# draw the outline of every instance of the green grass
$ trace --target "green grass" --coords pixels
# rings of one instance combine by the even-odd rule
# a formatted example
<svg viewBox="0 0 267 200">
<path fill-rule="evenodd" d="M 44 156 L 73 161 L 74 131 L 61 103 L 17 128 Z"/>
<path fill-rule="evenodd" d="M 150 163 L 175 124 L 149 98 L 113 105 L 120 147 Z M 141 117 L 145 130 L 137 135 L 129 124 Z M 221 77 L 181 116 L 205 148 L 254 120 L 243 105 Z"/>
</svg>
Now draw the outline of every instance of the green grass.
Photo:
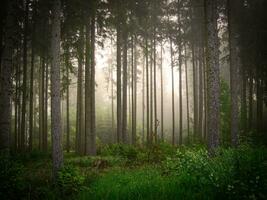
<svg viewBox="0 0 267 200">
<path fill-rule="evenodd" d="M 50 155 L 36 152 L 29 154 L 12 156 L 11 159 L 3 158 L 0 165 L 1 169 L 0 178 L 1 182 L 0 189 L 0 195 L 1 199 L 112 199 L 124 200 L 125 199 L 179 199 L 267 199 L 267 149 L 263 146 L 241 145 L 237 149 L 227 148 L 222 148 L 217 151 L 213 157 L 209 156 L 207 150 L 202 146 L 195 146 L 174 148 L 167 144 L 153 145 L 149 148 L 141 147 L 134 147 L 126 145 L 114 145 L 104 146 L 99 150 L 100 154 L 95 157 L 81 156 L 77 156 L 73 153 L 65 154 L 64 168 L 60 171 L 59 178 L 56 184 L 52 184 L 51 179 L 51 159 Z"/>
</svg>

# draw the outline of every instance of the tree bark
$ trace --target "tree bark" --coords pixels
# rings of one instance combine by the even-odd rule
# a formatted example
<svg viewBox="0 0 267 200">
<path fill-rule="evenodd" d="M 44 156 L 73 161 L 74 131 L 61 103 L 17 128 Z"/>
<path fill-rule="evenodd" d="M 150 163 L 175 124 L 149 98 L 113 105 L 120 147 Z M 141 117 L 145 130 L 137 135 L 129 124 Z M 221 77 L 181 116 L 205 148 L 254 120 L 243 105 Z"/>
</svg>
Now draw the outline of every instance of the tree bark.
<svg viewBox="0 0 267 200">
<path fill-rule="evenodd" d="M 52 55 L 51 70 L 51 123 L 52 145 L 52 151 L 53 179 L 56 180 L 58 171 L 59 171 L 63 164 L 63 155 L 61 141 L 61 119 L 60 96 L 60 30 L 60 25 L 61 5 L 60 0 L 55 0 L 53 4 L 52 15 L 52 27 L 51 50 Z"/>
<path fill-rule="evenodd" d="M 24 26 L 23 45 L 23 83 L 22 88 L 23 86 L 22 92 L 23 90 L 22 105 L 22 111 L 21 130 L 21 149 L 24 151 L 26 147 L 26 110 L 27 102 L 26 104 L 27 98 L 27 77 L 28 73 L 27 68 L 27 52 L 28 34 L 28 22 L 29 4 L 29 0 L 26 0 L 25 3 L 25 7 Z"/>
<path fill-rule="evenodd" d="M 217 25 L 217 4 L 215 0 L 205 0 L 205 5 L 206 25 L 206 29 L 207 55 L 207 96 L 208 94 L 207 102 L 208 108 L 207 112 L 208 116 L 207 115 L 208 125 L 208 144 L 209 152 L 211 153 L 218 147 L 219 143 L 219 126 L 220 120 L 219 122 L 220 109 L 219 111 L 220 106 L 219 102 L 220 90 L 219 55 Z"/>
<path fill-rule="evenodd" d="M 171 61 L 171 73 L 172 89 L 172 144 L 174 147 L 175 143 L 175 104 L 174 100 L 175 102 L 174 95 L 174 70 L 173 55 L 172 40 L 170 37 L 170 45 Z"/>
<path fill-rule="evenodd" d="M 125 29 L 123 32 L 123 99 L 122 116 L 122 142 L 125 143 L 127 142 L 127 36 L 128 38 L 127 33 Z"/>
<path fill-rule="evenodd" d="M 163 49 L 162 40 L 161 43 L 161 51 L 160 60 L 161 58 L 160 67 L 160 75 L 161 91 L 161 140 L 164 141 L 164 111 L 163 104 L 164 106 L 163 101 L 164 100 L 163 93 Z"/>
<path fill-rule="evenodd" d="M 14 0 L 9 0 L 7 3 L 7 13 L 5 33 L 4 34 L 5 46 L 3 50 L 2 59 L 1 57 L 2 64 L 0 84 L 1 88 L 0 89 L 0 152 L 5 154 L 9 152 L 9 139 L 11 132 L 11 107 L 12 85 L 12 64 L 13 42 L 13 38 L 15 34 L 14 31 L 15 22 L 14 15 Z"/>
<path fill-rule="evenodd" d="M 234 2 L 229 0 L 227 1 L 228 7 L 228 26 L 229 38 L 230 60 L 230 80 L 231 112 L 231 140 L 232 146 L 237 146 L 238 142 L 238 135 L 239 129 L 238 125 L 239 107 L 238 103 L 239 93 L 239 87 L 240 89 L 239 82 L 240 84 L 239 77 L 239 70 L 240 66 L 238 44 L 237 45 L 238 35 L 236 29 L 236 21 L 234 17 L 234 13 L 237 12 L 236 7 L 236 1 Z"/>
<path fill-rule="evenodd" d="M 117 34 L 117 142 L 120 143 L 122 138 L 122 120 L 121 113 L 122 115 L 121 107 L 122 109 L 121 94 L 121 32 L 120 11 L 120 7 L 119 3 L 120 3 L 118 0 L 117 5 L 117 24 L 116 28 Z"/>
<path fill-rule="evenodd" d="M 148 52 L 148 40 L 146 35 L 145 42 L 145 52 L 146 68 L 146 90 L 147 88 L 146 94 L 147 92 L 146 96 L 146 100 L 147 100 L 146 104 L 147 110 L 146 108 L 147 114 L 147 119 L 146 123 L 147 127 L 147 143 L 150 144 L 150 128 L 149 121 L 150 123 L 149 118 L 150 120 L 149 111 L 149 104 L 150 106 L 149 101 L 149 69 Z"/>
<path fill-rule="evenodd" d="M 89 155 L 90 149 L 90 137 L 89 137 L 91 130 L 91 95 L 90 91 L 92 86 L 91 85 L 91 48 L 90 50 L 91 42 L 91 28 L 90 30 L 91 22 L 90 24 L 91 19 L 88 17 L 89 18 L 87 23 L 86 26 L 86 49 L 85 68 L 85 140 L 86 142 L 85 143 L 86 155 Z"/>
<path fill-rule="evenodd" d="M 188 143 L 190 139 L 190 119 L 189 112 L 190 114 L 189 107 L 189 97 L 188 82 L 188 72 L 187 57 L 187 51 L 186 44 L 184 44 L 185 58 L 185 77 L 186 81 L 185 79 L 186 87 L 186 100 L 187 104 L 186 102 L 187 118 L 187 131 Z"/>
<path fill-rule="evenodd" d="M 96 155 L 96 128 L 95 103 L 95 9 L 92 14 L 91 23 L 91 79 L 91 84 L 90 82 L 91 88 L 91 129 L 89 137 L 90 138 L 89 142 L 89 155 L 93 155 L 92 156 Z"/>
</svg>

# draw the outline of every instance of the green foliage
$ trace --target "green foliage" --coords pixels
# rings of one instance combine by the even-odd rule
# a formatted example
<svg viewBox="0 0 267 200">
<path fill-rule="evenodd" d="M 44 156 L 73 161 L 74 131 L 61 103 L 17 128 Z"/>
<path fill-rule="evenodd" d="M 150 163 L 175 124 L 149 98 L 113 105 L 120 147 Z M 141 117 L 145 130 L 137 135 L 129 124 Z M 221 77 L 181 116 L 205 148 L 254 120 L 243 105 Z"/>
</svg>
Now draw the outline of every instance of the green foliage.
<svg viewBox="0 0 267 200">
<path fill-rule="evenodd" d="M 147 147 L 131 146 L 132 145 L 119 144 L 107 145 L 103 147 L 100 153 L 105 156 L 109 156 L 118 157 L 122 159 L 121 162 L 122 164 L 131 165 L 136 164 L 134 165 L 139 165 L 147 163 L 159 163 L 166 159 L 167 156 L 175 153 L 175 149 L 169 144 L 165 143 L 160 143 L 158 144 L 154 144 Z"/>
<path fill-rule="evenodd" d="M 156 168 L 151 167 L 147 167 L 139 169 L 130 169 L 121 171 L 119 170 L 113 170 L 104 175 L 100 177 L 91 185 L 90 190 L 86 190 L 80 193 L 77 199 L 133 199 L 131 200 L 140 199 L 167 199 L 168 196 L 171 195 L 170 191 L 175 191 L 176 189 L 169 178 L 161 176 L 161 172 Z"/>
<path fill-rule="evenodd" d="M 243 145 L 236 149 L 219 149 L 214 157 L 210 157 L 204 148 L 186 149 L 179 149 L 175 157 L 169 158 L 166 163 L 166 173 L 170 176 L 176 175 L 178 182 L 184 187 L 188 187 L 187 191 L 201 196 L 207 195 L 212 199 L 218 198 L 233 199 L 243 199 L 250 196 L 253 199 L 263 199 L 267 197 L 267 193 L 265 189 L 267 186 L 267 172 L 266 174 L 267 166 L 266 164 L 267 160 L 267 152 L 266 148 L 252 148 L 246 145 Z M 199 199 L 196 195 L 195 199 Z"/>
<path fill-rule="evenodd" d="M 57 181 L 56 183 L 59 190 L 65 198 L 72 195 L 84 188 L 82 187 L 85 180 L 85 177 L 81 174 L 79 169 L 78 168 L 71 165 L 65 165 L 59 172 L 58 174 Z"/>
<path fill-rule="evenodd" d="M 206 149 L 203 145 L 180 146 L 179 148 L 175 148 L 165 143 L 143 147 L 135 147 L 128 145 L 110 145 L 102 147 L 99 156 L 91 157 L 87 156 L 83 157 L 78 157 L 73 154 L 67 154 L 65 157 L 65 165 L 59 173 L 56 185 L 51 182 L 51 162 L 47 156 L 37 153 L 15 157 L 16 160 L 5 157 L 1 158 L 1 177 L 0 194 L 2 199 L 99 199 L 177 199 L 267 199 L 267 149 L 263 146 L 253 146 L 253 141 L 248 144 L 243 144 L 236 148 L 227 148 L 223 147 L 217 150 L 211 158 Z"/>
<path fill-rule="evenodd" d="M 17 162 L 6 156 L 1 156 L 0 159 L 0 182 L 1 180 L 0 189 L 0 199 L 15 199 L 20 195 L 22 195 L 22 192 L 25 186 L 23 181 L 22 174 L 24 173 L 24 169 L 23 165 L 18 162 Z"/>
</svg>

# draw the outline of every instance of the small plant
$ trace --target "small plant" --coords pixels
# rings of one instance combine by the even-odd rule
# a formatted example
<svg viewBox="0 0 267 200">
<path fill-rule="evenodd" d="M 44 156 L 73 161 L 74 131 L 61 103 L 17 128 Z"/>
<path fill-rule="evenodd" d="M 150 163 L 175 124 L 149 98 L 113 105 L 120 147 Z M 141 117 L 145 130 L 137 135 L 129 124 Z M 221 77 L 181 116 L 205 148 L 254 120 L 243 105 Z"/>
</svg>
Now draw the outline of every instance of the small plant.
<svg viewBox="0 0 267 200">
<path fill-rule="evenodd" d="M 66 165 L 59 171 L 57 180 L 57 184 L 58 188 L 64 197 L 72 196 L 73 195 L 82 189 L 83 189 L 83 185 L 85 180 L 85 177 L 80 173 L 79 169 L 71 165 Z"/>
<path fill-rule="evenodd" d="M 19 163 L 6 156 L 1 156 L 0 159 L 0 182 L 1 180 L 0 189 L 0 199 L 17 199 L 23 192 L 26 186 L 26 184 L 23 180 L 22 173 L 23 175 L 24 170 L 23 166 Z"/>
</svg>

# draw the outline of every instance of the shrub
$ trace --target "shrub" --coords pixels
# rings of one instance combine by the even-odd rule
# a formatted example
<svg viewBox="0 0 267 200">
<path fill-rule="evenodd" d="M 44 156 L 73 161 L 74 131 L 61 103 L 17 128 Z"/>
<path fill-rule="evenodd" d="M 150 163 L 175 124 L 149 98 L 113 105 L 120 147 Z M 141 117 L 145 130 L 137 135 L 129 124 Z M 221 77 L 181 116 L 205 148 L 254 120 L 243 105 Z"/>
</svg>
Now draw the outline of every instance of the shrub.
<svg viewBox="0 0 267 200">
<path fill-rule="evenodd" d="M 83 189 L 83 185 L 85 180 L 85 177 L 80 173 L 79 169 L 71 165 L 66 165 L 59 171 L 56 184 L 61 193 L 64 197 L 72 196 L 73 195 L 82 189 Z"/>
<path fill-rule="evenodd" d="M 21 164 L 17 162 L 6 156 L 1 156 L 0 159 L 0 182 L 1 180 L 0 189 L 0 199 L 17 199 L 22 194 L 25 187 L 25 182 L 23 182 L 22 173 L 23 175 L 24 168 Z"/>
</svg>

